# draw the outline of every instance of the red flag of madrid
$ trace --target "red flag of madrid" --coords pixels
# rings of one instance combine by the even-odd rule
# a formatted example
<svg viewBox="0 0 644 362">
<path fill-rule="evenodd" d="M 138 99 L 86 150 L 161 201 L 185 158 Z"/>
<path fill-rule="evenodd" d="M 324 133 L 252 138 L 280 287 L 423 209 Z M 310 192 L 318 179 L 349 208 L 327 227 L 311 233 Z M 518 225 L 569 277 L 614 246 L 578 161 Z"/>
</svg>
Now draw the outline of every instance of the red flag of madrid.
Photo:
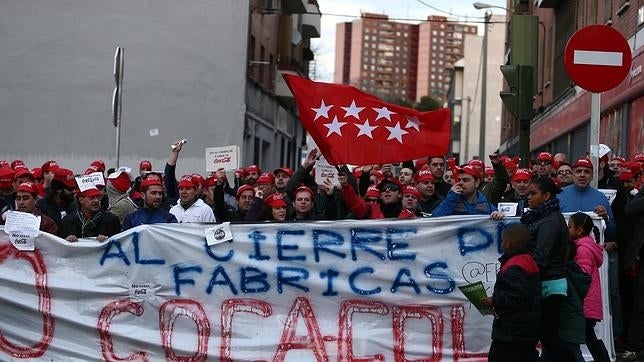
<svg viewBox="0 0 644 362">
<path fill-rule="evenodd" d="M 423 112 L 387 103 L 352 86 L 317 82 L 285 73 L 284 78 L 295 98 L 301 121 L 329 163 L 334 165 L 345 164 L 364 165 L 396 162 L 415 159 L 431 155 L 443 155 L 447 153 L 451 130 L 450 110 L 445 108 L 429 112 Z"/>
</svg>

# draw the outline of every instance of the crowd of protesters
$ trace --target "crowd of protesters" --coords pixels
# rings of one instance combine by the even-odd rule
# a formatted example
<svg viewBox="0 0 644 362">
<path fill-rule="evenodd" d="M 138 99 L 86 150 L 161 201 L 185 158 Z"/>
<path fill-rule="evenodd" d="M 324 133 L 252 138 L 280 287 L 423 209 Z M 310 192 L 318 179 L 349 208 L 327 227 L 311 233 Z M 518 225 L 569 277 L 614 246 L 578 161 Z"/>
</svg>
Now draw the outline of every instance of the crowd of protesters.
<svg viewBox="0 0 644 362">
<path fill-rule="evenodd" d="M 502 238 L 504 252 L 493 296 L 485 301 L 496 311 L 490 360 L 536 360 L 536 343 L 541 340 L 544 360 L 572 361 L 581 359 L 580 345 L 586 343 L 595 361 L 608 361 L 607 349 L 594 333 L 594 325 L 603 319 L 602 304 L 610 303 L 616 345 L 623 350 L 619 360 L 635 361 L 644 346 L 644 270 L 639 267 L 644 251 L 644 154 L 638 154 L 631 161 L 605 153 L 599 160 L 599 189 L 615 189 L 617 194 L 611 204 L 603 193 L 590 186 L 594 166 L 585 156 L 568 163 L 566 155 L 541 152 L 526 169 L 518 167 L 519 159 L 507 156 L 489 155 L 489 166 L 477 159 L 461 165 L 439 155 L 400 164 L 367 165 L 353 168 L 339 167 L 335 186 L 333 180 L 316 183 L 314 166 L 320 155 L 313 149 L 297 171 L 284 166 L 265 173 L 256 164 L 236 170 L 231 180 L 222 169 L 206 176 L 190 174 L 176 178 L 175 169 L 183 144 L 178 141 L 172 148 L 163 172 L 154 172 L 150 161 L 141 161 L 136 178 L 128 168 L 107 171 L 103 161 L 94 161 L 82 174 L 103 173 L 106 181 L 80 190 L 75 179 L 76 173 L 51 160 L 31 170 L 21 161 L 0 161 L 0 212 L 3 224 L 9 210 L 30 213 L 41 217 L 41 230 L 73 242 L 81 238 L 95 238 L 101 242 L 120 232 L 144 224 L 169 223 L 260 222 L 290 222 L 318 220 L 436 217 L 452 215 L 488 215 L 495 220 L 517 215 L 521 222 L 506 228 Z M 567 224 L 562 213 L 593 212 L 606 222 L 603 246 L 590 218 L 586 213 L 574 214 Z M 598 270 L 602 263 L 608 263 L 610 299 L 602 301 Z M 499 203 L 516 203 L 516 213 L 512 215 L 497 210 Z"/>
</svg>

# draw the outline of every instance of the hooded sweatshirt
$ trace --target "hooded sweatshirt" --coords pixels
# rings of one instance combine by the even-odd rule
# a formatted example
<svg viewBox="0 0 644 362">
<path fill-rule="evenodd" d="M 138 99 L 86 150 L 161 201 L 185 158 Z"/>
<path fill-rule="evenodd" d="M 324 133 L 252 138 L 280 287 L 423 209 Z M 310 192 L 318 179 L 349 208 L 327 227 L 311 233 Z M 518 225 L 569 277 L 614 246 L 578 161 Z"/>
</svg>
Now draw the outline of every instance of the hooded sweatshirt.
<svg viewBox="0 0 644 362">
<path fill-rule="evenodd" d="M 575 257 L 575 261 L 585 273 L 591 277 L 591 283 L 583 304 L 584 316 L 587 318 L 599 321 L 603 320 L 601 288 L 599 273 L 599 268 L 602 264 L 603 260 L 603 249 L 594 239 L 589 236 L 585 236 L 574 241 L 577 248 L 577 252 Z"/>
</svg>

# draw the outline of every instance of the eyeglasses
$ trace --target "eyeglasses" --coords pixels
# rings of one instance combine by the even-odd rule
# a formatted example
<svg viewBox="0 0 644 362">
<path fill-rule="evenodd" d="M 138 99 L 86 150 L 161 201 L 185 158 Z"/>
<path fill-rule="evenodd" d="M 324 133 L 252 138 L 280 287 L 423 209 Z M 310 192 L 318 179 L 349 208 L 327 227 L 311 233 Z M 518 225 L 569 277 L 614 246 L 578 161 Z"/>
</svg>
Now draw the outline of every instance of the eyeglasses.
<svg viewBox="0 0 644 362">
<path fill-rule="evenodd" d="M 549 161 L 546 160 L 542 161 L 538 161 L 538 163 L 536 164 L 544 166 L 545 165 L 549 165 L 552 163 Z"/>
<path fill-rule="evenodd" d="M 561 170 L 556 173 L 560 175 L 566 174 L 570 174 L 573 172 L 570 170 Z"/>
</svg>

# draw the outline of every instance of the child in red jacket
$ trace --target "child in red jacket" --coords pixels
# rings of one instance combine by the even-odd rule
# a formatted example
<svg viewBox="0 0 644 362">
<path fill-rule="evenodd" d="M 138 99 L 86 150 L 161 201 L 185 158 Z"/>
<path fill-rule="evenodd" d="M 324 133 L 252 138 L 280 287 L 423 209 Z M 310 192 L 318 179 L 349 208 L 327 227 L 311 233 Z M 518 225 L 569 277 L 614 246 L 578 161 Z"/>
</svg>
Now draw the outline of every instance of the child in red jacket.
<svg viewBox="0 0 644 362">
<path fill-rule="evenodd" d="M 576 249 L 575 261 L 584 272 L 591 276 L 591 284 L 583 303 L 583 310 L 586 323 L 585 332 L 585 341 L 594 361 L 601 362 L 610 361 L 607 350 L 602 340 L 597 339 L 594 329 L 595 324 L 603 319 L 601 285 L 599 277 L 599 269 L 603 261 L 603 248 L 598 244 L 599 240 L 599 231 L 597 227 L 593 225 L 591 217 L 584 213 L 578 212 L 570 217 L 568 224 L 570 239 L 574 241 Z M 596 238 L 594 240 L 590 235 L 591 230 Z"/>
</svg>

